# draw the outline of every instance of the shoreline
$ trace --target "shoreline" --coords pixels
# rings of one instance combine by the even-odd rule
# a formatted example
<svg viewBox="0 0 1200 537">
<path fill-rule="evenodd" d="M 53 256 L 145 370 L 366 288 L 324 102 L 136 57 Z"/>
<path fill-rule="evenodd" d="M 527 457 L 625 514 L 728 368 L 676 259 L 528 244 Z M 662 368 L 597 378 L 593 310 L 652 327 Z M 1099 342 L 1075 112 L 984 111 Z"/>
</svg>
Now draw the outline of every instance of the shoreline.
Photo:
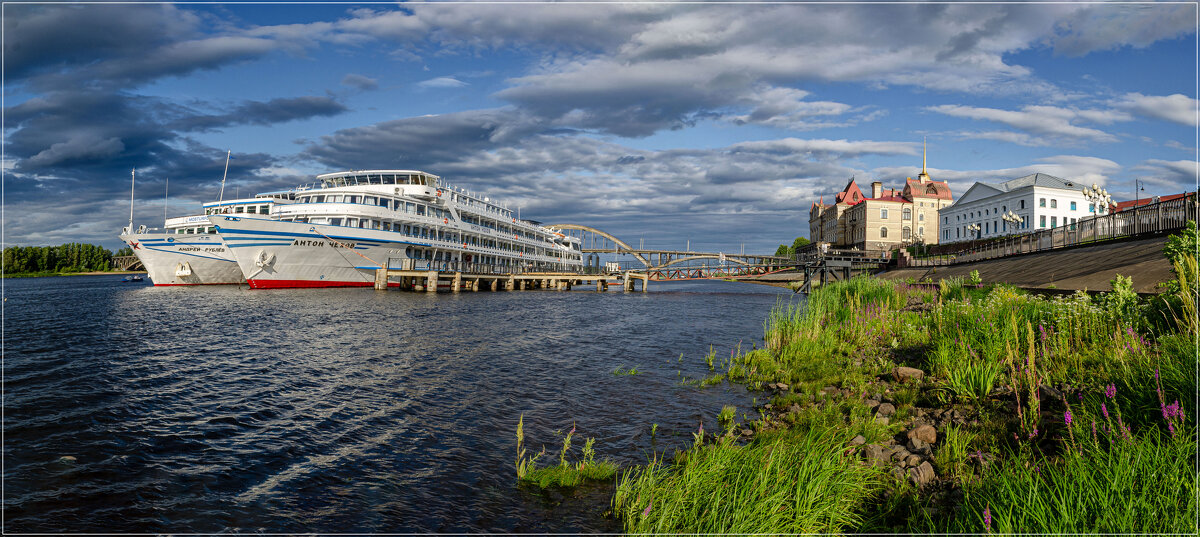
<svg viewBox="0 0 1200 537">
<path fill-rule="evenodd" d="M 106 275 L 144 275 L 148 272 L 144 270 L 140 271 L 117 271 L 91 271 L 81 272 L 59 273 L 29 273 L 7 274 L 3 275 L 4 279 L 51 277 L 60 276 L 83 276 Z"/>
<path fill-rule="evenodd" d="M 809 295 L 805 307 L 772 312 L 762 347 L 722 361 L 701 384 L 737 383 L 760 393 L 756 406 L 737 420 L 738 409 L 726 406 L 717 418 L 721 431 L 695 433 L 696 443 L 673 459 L 631 469 L 618 484 L 612 505 L 626 532 L 741 533 L 842 533 L 865 532 L 964 533 L 1023 531 L 1080 533 L 1178 530 L 1179 518 L 1145 516 L 1163 502 L 1195 501 L 1195 479 L 1177 482 L 1192 492 L 1181 500 L 1163 498 L 1159 489 L 1139 488 L 1125 504 L 1108 504 L 1077 472 L 1112 481 L 1119 472 L 1152 472 L 1179 480 L 1180 469 L 1192 467 L 1195 427 L 1192 401 L 1178 401 L 1194 391 L 1195 325 L 1153 317 L 1153 309 L 1182 295 L 1140 296 L 1128 288 L 1105 294 L 1050 297 L 1004 285 L 973 286 L 957 278 L 944 287 L 911 286 L 877 277 L 828 284 Z M 759 472 L 774 459 L 812 480 L 810 467 L 827 467 L 831 482 L 813 483 L 852 500 L 834 502 L 842 514 L 833 518 L 821 507 L 807 518 L 800 512 L 781 518 L 743 490 L 772 490 L 785 468 L 768 475 Z M 1066 513 L 1043 501 L 1038 522 L 1023 515 L 1027 494 L 1041 498 L 1069 496 L 1101 504 Z M 718 489 L 736 499 L 723 518 L 689 510 Z M 1093 509 L 1124 511 L 1126 526 L 1107 526 L 1085 515 Z M 1111 415 L 1103 403 L 1126 411 L 1123 422 L 1095 432 Z M 787 281 L 732 280 L 786 288 Z M 761 513 L 763 522 L 746 522 L 745 512 Z M 1125 461 L 1110 469 L 1114 455 Z M 994 358 L 980 362 L 977 352 Z M 799 453 L 786 447 L 807 446 Z"/>
</svg>

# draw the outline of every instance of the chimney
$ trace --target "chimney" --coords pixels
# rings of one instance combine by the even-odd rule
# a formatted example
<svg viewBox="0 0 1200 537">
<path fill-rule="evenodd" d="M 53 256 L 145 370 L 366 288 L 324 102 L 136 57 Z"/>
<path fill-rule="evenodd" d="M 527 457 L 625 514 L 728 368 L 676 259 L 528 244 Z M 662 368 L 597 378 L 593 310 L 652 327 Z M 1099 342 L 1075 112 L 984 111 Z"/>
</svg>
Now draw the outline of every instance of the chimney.
<svg viewBox="0 0 1200 537">
<path fill-rule="evenodd" d="M 882 195 L 882 182 L 876 181 L 871 183 L 872 191 L 872 198 L 880 198 Z"/>
</svg>

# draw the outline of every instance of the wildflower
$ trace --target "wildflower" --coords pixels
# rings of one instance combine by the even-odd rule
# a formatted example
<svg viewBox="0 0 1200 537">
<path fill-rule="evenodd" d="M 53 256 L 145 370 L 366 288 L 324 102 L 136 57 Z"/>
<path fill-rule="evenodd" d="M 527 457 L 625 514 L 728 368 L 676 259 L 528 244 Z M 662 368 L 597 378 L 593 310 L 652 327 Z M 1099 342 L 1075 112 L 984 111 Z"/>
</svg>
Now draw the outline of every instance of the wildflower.
<svg viewBox="0 0 1200 537">
<path fill-rule="evenodd" d="M 1101 407 L 1102 413 L 1106 419 L 1109 419 L 1110 417 L 1108 410 L 1105 403 L 1101 403 Z"/>
<path fill-rule="evenodd" d="M 992 520 L 990 510 L 990 505 L 985 508 L 983 515 L 984 519 L 985 531 L 990 532 L 990 528 Z"/>
<path fill-rule="evenodd" d="M 1116 389 L 1115 384 L 1109 384 L 1105 389 L 1105 396 L 1110 399 L 1115 398 L 1116 393 Z"/>
<path fill-rule="evenodd" d="M 642 514 L 643 517 L 648 516 L 648 515 L 651 511 L 653 506 L 653 501 L 652 499 L 645 509 Z"/>
<path fill-rule="evenodd" d="M 1064 419 L 1065 425 L 1069 427 L 1072 423 L 1072 418 L 1073 418 L 1072 414 L 1069 409 L 1065 412 L 1064 417 Z"/>
</svg>

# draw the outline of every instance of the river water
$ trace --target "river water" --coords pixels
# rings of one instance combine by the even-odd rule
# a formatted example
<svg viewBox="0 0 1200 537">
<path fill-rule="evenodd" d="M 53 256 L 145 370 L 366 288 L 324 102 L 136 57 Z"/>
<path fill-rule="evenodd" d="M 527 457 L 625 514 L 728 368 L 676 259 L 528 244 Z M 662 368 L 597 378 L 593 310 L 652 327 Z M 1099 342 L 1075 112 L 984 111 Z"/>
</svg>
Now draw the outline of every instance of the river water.
<svg viewBox="0 0 1200 537">
<path fill-rule="evenodd" d="M 692 387 L 680 380 L 710 374 L 704 358 L 711 344 L 720 361 L 740 342 L 745 349 L 761 342 L 764 321 L 775 304 L 797 299 L 787 290 L 743 283 L 711 282 L 651 283 L 649 293 L 532 291 L 435 295 L 365 289 L 250 290 L 231 286 L 180 288 L 121 283 L 115 275 L 4 280 L 4 532 L 578 532 L 619 531 L 619 522 L 605 515 L 611 485 L 548 493 L 515 486 L 516 424 L 523 414 L 530 452 L 546 446 L 544 461 L 556 460 L 562 432 L 576 426 L 574 457 L 586 437 L 594 437 L 597 455 L 625 466 L 644 463 L 649 455 L 686 447 L 700 422 L 713 431 L 717 412 L 727 403 L 749 413 L 754 395 L 737 386 Z M 640 374 L 616 375 L 613 370 L 632 367 Z"/>
</svg>

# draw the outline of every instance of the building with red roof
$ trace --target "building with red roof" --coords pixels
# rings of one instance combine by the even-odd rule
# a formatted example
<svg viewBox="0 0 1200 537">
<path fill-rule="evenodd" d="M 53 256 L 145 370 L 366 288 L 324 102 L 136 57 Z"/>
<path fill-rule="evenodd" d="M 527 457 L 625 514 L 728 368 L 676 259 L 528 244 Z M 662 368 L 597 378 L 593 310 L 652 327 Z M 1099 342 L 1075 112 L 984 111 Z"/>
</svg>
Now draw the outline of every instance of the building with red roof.
<svg viewBox="0 0 1200 537">
<path fill-rule="evenodd" d="M 923 154 L 922 170 L 916 179 L 907 177 L 903 189 L 884 189 L 882 182 L 876 181 L 871 184 L 871 196 L 865 196 L 853 177 L 843 190 L 835 195 L 834 203 L 827 205 L 822 200 L 813 204 L 810 210 L 810 239 L 814 242 L 828 242 L 835 247 L 874 250 L 888 250 L 915 243 L 936 244 L 939 236 L 938 209 L 953 204 L 953 196 L 946 181 L 933 181 L 927 173 L 925 155 Z"/>
</svg>

